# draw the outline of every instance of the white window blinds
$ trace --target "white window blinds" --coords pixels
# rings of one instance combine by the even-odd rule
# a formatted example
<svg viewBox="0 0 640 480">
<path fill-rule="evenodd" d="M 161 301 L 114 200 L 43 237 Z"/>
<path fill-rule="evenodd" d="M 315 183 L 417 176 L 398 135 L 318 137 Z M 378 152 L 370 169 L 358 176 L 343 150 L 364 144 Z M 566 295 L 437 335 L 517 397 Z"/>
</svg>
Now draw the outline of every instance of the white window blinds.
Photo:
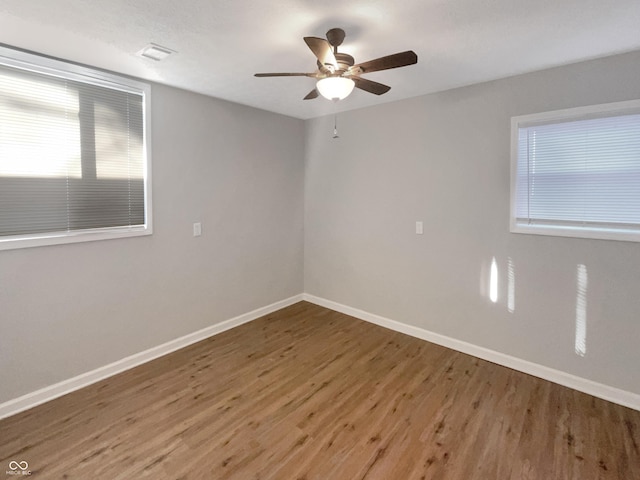
<svg viewBox="0 0 640 480">
<path fill-rule="evenodd" d="M 613 104 L 611 110 L 598 106 L 596 111 L 589 112 L 584 109 L 565 112 L 565 116 L 554 115 L 553 120 L 543 119 L 540 115 L 516 119 L 514 135 L 516 143 L 515 194 L 512 198 L 512 231 L 599 238 L 630 239 L 640 234 L 640 108 L 627 108 L 631 105 L 625 101 L 625 108 L 620 109 L 620 104 Z"/>
<path fill-rule="evenodd" d="M 120 84 L 51 69 L 11 62 L 0 63 L 0 240 L 19 240 L 36 237 L 78 236 L 87 233 L 144 231 L 147 227 L 145 127 L 144 103 L 146 92 Z"/>
</svg>

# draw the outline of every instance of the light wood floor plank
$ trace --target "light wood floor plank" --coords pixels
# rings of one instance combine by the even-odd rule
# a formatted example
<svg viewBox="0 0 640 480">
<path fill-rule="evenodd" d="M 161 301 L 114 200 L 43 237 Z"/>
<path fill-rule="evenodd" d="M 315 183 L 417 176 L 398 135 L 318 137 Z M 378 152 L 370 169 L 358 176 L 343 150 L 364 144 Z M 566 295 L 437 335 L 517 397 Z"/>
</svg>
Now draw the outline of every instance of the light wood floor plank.
<svg viewBox="0 0 640 480">
<path fill-rule="evenodd" d="M 316 306 L 302 302 L 0 422 L 0 470 L 7 469 L 10 461 L 28 461 L 34 479 L 103 479 L 338 480 L 464 480 L 511 479 L 640 480 L 640 413 L 624 407 Z"/>
</svg>

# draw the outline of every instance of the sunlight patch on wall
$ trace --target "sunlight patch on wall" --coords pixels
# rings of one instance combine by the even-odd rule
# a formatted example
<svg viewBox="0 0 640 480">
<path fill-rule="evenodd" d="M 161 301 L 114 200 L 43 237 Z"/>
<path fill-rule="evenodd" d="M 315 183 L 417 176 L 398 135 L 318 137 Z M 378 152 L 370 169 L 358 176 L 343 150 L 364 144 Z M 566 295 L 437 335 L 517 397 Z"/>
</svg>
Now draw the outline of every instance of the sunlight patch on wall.
<svg viewBox="0 0 640 480">
<path fill-rule="evenodd" d="M 513 261 L 511 257 L 508 257 L 507 272 L 507 306 L 509 313 L 514 313 L 515 309 L 515 271 Z"/>
<path fill-rule="evenodd" d="M 577 285 L 576 306 L 575 329 L 575 353 L 580 356 L 586 356 L 587 323 L 587 299 L 588 277 L 587 267 L 580 263 L 577 267 Z"/>
<path fill-rule="evenodd" d="M 498 272 L 497 265 L 495 257 L 493 256 L 490 270 L 489 297 L 492 302 L 496 303 L 498 299 Z"/>
</svg>

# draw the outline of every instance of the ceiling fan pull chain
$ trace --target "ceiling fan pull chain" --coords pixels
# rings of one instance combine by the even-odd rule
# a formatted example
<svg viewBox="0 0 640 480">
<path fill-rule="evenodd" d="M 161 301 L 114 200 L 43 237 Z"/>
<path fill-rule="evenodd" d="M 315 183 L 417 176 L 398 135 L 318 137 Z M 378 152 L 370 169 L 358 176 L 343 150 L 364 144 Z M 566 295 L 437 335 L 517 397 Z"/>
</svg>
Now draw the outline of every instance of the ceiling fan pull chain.
<svg viewBox="0 0 640 480">
<path fill-rule="evenodd" d="M 339 138 L 337 128 L 337 113 L 334 113 L 334 133 L 332 138 L 335 139 Z"/>
</svg>

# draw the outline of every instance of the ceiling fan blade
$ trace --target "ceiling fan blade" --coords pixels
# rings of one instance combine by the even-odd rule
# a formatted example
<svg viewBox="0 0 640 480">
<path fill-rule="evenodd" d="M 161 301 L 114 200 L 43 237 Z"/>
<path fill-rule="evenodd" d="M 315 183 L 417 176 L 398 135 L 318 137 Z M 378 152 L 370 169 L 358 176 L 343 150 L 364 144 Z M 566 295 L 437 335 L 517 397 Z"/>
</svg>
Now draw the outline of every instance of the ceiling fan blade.
<svg viewBox="0 0 640 480">
<path fill-rule="evenodd" d="M 253 76 L 258 77 L 277 77 L 298 76 L 313 77 L 315 78 L 317 74 L 315 73 L 257 73 Z"/>
<path fill-rule="evenodd" d="M 325 66 L 330 65 L 334 68 L 336 68 L 338 64 L 337 62 L 331 46 L 326 39 L 315 37 L 304 37 L 304 40 L 307 45 L 312 51 L 317 58 L 321 65 Z"/>
<path fill-rule="evenodd" d="M 368 73 L 378 71 L 391 69 L 416 64 L 418 59 L 416 53 L 412 51 L 407 51 L 383 57 L 359 64 L 350 67 L 349 71 L 352 72 Z"/>
<path fill-rule="evenodd" d="M 387 92 L 392 88 L 389 86 L 360 77 L 355 76 L 351 77 L 347 77 L 352 79 L 355 83 L 355 87 L 360 89 L 377 95 L 381 95 Z"/>
<path fill-rule="evenodd" d="M 307 94 L 304 98 L 304 100 L 308 100 L 317 98 L 319 94 L 319 93 L 315 87 L 314 89 Z"/>
</svg>

